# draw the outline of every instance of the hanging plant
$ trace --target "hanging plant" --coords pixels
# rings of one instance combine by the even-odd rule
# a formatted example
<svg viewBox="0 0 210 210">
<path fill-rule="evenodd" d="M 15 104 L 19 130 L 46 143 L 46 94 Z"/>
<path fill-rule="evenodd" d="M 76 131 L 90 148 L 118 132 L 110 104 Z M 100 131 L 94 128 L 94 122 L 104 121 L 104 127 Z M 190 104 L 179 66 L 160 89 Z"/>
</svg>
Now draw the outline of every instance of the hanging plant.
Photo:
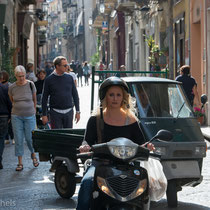
<svg viewBox="0 0 210 210">
<path fill-rule="evenodd" d="M 2 57 L 2 61 L 1 70 L 2 70 L 6 71 L 9 75 L 10 77 L 9 81 L 12 82 L 16 81 L 15 80 L 14 69 L 13 61 L 13 57 L 15 52 L 15 48 L 9 48 Z"/>
</svg>

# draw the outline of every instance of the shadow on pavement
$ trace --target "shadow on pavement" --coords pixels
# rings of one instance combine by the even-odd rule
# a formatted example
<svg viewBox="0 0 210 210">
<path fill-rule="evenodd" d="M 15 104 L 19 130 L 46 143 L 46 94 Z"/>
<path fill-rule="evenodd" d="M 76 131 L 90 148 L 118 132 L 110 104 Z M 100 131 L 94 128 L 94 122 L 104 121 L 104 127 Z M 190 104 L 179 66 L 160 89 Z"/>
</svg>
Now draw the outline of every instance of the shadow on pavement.
<svg viewBox="0 0 210 210">
<path fill-rule="evenodd" d="M 200 204 L 188 203 L 179 201 L 178 203 L 178 207 L 176 208 L 169 208 L 167 205 L 167 200 L 165 199 L 160 200 L 162 201 L 156 202 L 151 202 L 151 208 L 149 209 L 154 210 L 170 210 L 174 209 L 179 210 L 210 210 L 210 207 L 199 205 Z"/>
</svg>

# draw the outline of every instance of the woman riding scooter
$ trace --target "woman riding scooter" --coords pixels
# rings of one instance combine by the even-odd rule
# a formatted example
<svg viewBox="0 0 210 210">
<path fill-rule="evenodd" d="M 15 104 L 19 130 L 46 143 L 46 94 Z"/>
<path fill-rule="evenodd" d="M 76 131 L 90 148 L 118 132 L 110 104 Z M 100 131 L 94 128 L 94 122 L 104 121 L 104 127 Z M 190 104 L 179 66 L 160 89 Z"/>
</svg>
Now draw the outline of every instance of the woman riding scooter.
<svg viewBox="0 0 210 210">
<path fill-rule="evenodd" d="M 99 89 L 99 95 L 101 106 L 95 115 L 91 116 L 88 122 L 85 135 L 84 140 L 82 144 L 79 149 L 81 153 L 89 152 L 92 145 L 98 143 L 107 142 L 115 138 L 120 137 L 124 137 L 130 139 L 135 143 L 140 145 L 145 143 L 145 139 L 144 137 L 137 118 L 135 115 L 135 110 L 133 106 L 133 100 L 128 92 L 128 87 L 126 83 L 121 79 L 117 77 L 110 77 L 105 80 L 101 85 Z M 93 183 L 93 178 L 95 170 L 95 166 L 99 163 L 95 160 L 93 160 L 91 165 L 86 172 L 82 180 L 79 192 L 77 210 L 88 210 L 90 206 L 91 195 Z M 155 150 L 152 143 L 147 144 L 147 148 L 151 150 Z"/>
</svg>

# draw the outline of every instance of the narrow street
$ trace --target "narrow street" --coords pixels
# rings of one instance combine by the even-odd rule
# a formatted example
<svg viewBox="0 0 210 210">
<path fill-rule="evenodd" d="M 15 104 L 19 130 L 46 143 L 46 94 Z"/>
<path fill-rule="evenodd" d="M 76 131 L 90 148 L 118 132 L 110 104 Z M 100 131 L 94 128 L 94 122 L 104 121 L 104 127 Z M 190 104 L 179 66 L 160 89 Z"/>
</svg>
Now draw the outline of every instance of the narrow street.
<svg viewBox="0 0 210 210">
<path fill-rule="evenodd" d="M 4 169 L 0 171 L 0 209 L 6 209 L 25 210 L 32 209 L 36 210 L 45 209 L 75 209 L 79 184 L 73 198 L 68 200 L 63 199 L 57 194 L 53 180 L 54 173 L 49 172 L 50 164 L 49 162 L 41 162 L 38 168 L 33 167 L 28 148 L 25 146 L 25 153 L 23 159 L 24 170 L 21 172 L 16 172 L 15 169 L 17 163 L 17 159 L 14 155 L 14 145 L 10 144 L 11 145 L 5 145 L 3 160 Z M 204 160 L 203 171 L 204 180 L 200 185 L 194 188 L 187 187 L 178 193 L 179 206 L 178 206 L 177 210 L 205 210 L 210 209 L 210 201 L 209 197 L 210 189 L 210 171 L 209 167 L 210 163 L 210 143 L 208 143 L 208 149 L 207 156 Z M 90 87 L 85 86 L 81 87 L 78 87 L 81 105 L 81 122 L 74 126 L 76 128 L 84 128 L 90 113 Z M 156 203 L 152 203 L 151 210 L 168 210 L 166 199 L 165 196 L 162 200 Z"/>
</svg>

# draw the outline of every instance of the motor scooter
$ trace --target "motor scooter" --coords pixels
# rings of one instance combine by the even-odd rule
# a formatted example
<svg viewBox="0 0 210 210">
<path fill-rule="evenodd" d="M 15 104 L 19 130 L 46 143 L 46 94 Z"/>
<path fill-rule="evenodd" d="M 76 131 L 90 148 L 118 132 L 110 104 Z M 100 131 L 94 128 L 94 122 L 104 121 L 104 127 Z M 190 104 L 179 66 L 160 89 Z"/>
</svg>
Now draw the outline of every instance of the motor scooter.
<svg viewBox="0 0 210 210">
<path fill-rule="evenodd" d="M 149 181 L 147 170 L 141 166 L 141 161 L 147 161 L 149 157 L 154 158 L 160 159 L 161 156 L 151 152 L 145 147 L 134 143 L 130 140 L 126 138 L 120 137 L 110 141 L 106 143 L 98 144 L 91 147 L 91 152 L 83 154 L 83 153 L 76 155 L 81 158 L 88 157 L 91 153 L 92 157 L 92 160 L 97 162 L 96 168 L 94 176 L 94 188 L 93 186 L 91 205 L 90 209 L 93 210 L 130 210 L 128 209 L 137 210 L 149 210 L 150 206 Z M 160 130 L 150 141 L 151 143 L 154 139 L 159 140 L 170 141 L 172 138 L 172 133 L 168 131 L 164 130 Z"/>
</svg>

